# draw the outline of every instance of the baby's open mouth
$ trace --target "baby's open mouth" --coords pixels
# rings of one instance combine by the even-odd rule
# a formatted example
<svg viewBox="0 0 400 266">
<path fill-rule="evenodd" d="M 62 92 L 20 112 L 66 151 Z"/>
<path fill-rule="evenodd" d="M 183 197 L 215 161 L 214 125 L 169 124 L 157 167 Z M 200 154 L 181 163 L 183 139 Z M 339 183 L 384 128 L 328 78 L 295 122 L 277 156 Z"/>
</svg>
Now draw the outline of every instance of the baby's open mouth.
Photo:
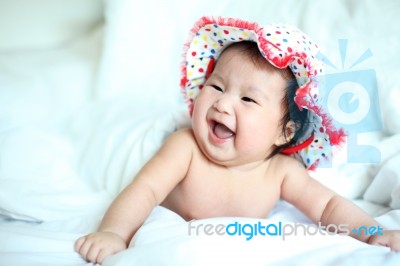
<svg viewBox="0 0 400 266">
<path fill-rule="evenodd" d="M 215 121 L 213 121 L 213 132 L 218 138 L 222 139 L 226 139 L 231 137 L 235 135 L 235 133 L 226 126 L 223 124 L 219 123 Z"/>
</svg>

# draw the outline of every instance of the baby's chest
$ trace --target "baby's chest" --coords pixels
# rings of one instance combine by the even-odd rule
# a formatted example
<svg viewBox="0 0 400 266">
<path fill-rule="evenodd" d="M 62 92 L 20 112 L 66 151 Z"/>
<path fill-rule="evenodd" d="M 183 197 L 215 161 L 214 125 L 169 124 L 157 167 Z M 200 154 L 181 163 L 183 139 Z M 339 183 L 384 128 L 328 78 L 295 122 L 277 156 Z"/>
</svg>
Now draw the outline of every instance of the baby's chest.
<svg viewBox="0 0 400 266">
<path fill-rule="evenodd" d="M 208 213 L 212 216 L 238 216 L 265 217 L 273 207 L 279 198 L 280 191 L 278 183 L 258 176 L 241 176 L 239 177 L 221 173 L 217 174 L 213 173 L 203 173 L 203 175 L 198 175 L 188 176 L 185 184 L 181 184 L 185 192 L 184 194 L 188 196 L 187 203 L 191 205 L 191 209 L 200 213 L 204 214 Z"/>
</svg>

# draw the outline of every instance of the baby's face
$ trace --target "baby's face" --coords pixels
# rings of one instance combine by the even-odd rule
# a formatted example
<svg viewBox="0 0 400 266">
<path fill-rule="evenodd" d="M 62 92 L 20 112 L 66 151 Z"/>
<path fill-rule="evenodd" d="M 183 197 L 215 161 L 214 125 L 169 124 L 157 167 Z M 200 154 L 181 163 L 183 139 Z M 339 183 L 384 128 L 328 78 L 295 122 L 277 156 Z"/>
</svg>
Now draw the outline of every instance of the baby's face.
<svg viewBox="0 0 400 266">
<path fill-rule="evenodd" d="M 196 100 L 194 107 L 192 123 L 193 131 L 199 146 L 207 158 L 216 163 L 227 166 L 233 166 L 259 162 L 265 160 L 275 146 L 282 143 L 282 128 L 280 121 L 283 115 L 282 101 L 285 91 L 286 81 L 275 68 L 267 64 L 259 67 L 247 56 L 233 48 L 223 53 L 216 64 L 215 68 Z"/>
</svg>

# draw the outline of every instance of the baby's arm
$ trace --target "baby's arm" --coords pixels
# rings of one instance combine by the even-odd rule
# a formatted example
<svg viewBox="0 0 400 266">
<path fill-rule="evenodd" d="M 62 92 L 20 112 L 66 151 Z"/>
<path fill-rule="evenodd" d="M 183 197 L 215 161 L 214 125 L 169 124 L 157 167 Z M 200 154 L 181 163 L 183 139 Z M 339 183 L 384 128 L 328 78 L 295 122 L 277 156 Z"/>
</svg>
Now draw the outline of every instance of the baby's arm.
<svg viewBox="0 0 400 266">
<path fill-rule="evenodd" d="M 154 207 L 162 202 L 178 183 L 185 177 L 191 161 L 193 138 L 189 130 L 181 130 L 171 135 L 161 148 L 155 155 L 141 170 L 135 178 L 133 182 L 126 187 L 113 202 L 106 213 L 97 232 L 85 236 L 78 239 L 75 244 L 75 249 L 87 260 L 93 262 L 101 263 L 106 256 L 113 254 L 127 248 L 127 246 L 132 237 L 148 216 Z"/>
<path fill-rule="evenodd" d="M 362 225 L 368 228 L 372 226 L 378 227 L 379 226 L 383 229 L 381 225 L 360 208 L 348 200 L 338 195 L 315 180 L 308 175 L 307 171 L 291 158 L 285 158 L 291 160 L 286 165 L 288 170 L 283 180 L 281 188 L 281 195 L 283 199 L 291 203 L 313 220 L 313 221 L 318 222 L 325 226 L 329 224 L 347 224 L 350 236 L 367 243 L 379 245 L 387 246 L 396 251 L 400 251 L 400 231 L 382 231 L 383 235 L 377 234 L 373 236 L 369 234 L 360 234 L 351 232 L 351 228 L 360 228 Z"/>
</svg>

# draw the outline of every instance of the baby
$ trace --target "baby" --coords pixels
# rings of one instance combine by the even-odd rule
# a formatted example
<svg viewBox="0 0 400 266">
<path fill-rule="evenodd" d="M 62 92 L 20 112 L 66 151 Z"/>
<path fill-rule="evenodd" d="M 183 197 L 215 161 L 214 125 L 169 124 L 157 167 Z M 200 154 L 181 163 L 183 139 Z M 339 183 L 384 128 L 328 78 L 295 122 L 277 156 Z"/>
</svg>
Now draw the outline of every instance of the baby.
<svg viewBox="0 0 400 266">
<path fill-rule="evenodd" d="M 365 226 L 378 226 L 377 222 L 355 205 L 322 185 L 308 175 L 307 168 L 313 168 L 330 157 L 332 146 L 340 143 L 344 136 L 343 131 L 335 129 L 328 116 L 318 104 L 317 95 L 318 84 L 314 78 L 322 72 L 322 63 L 316 58 L 317 48 L 301 31 L 286 25 L 273 25 L 263 29 L 255 23 L 229 19 L 202 18 L 195 26 L 192 38 L 188 45 L 183 70 L 182 87 L 189 103 L 193 127 L 180 130 L 172 134 L 160 149 L 139 172 L 131 184 L 126 187 L 110 206 L 97 232 L 79 238 L 75 245 L 76 250 L 88 261 L 102 263 L 105 257 L 125 249 L 133 236 L 149 215 L 153 208 L 159 204 L 177 213 L 187 220 L 225 216 L 265 218 L 280 198 L 292 204 L 314 221 L 323 224 L 348 224 L 350 228 Z M 384 231 L 382 236 L 350 235 L 360 240 L 372 244 L 387 246 L 396 251 L 400 250 L 400 231 Z"/>
</svg>

